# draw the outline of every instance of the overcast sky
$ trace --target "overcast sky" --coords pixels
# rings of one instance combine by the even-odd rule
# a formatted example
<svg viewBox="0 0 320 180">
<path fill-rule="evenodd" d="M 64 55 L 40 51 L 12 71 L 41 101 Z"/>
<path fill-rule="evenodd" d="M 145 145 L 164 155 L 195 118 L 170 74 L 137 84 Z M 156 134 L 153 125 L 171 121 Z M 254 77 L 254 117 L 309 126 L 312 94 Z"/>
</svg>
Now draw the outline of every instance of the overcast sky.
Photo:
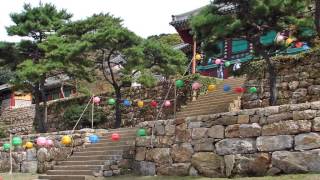
<svg viewBox="0 0 320 180">
<path fill-rule="evenodd" d="M 169 24 L 172 15 L 180 14 L 200 7 L 208 4 L 210 0 L 41 0 L 41 2 L 46 3 L 48 2 L 54 4 L 59 9 L 63 8 L 74 15 L 73 20 L 83 19 L 95 13 L 103 12 L 105 13 L 109 12 L 117 17 L 121 17 L 124 21 L 124 25 L 137 34 L 143 37 L 147 37 L 151 35 L 166 33 L 174 33 L 175 29 L 171 26 Z M 39 0 L 0 0 L 0 41 L 17 41 L 18 37 L 9 37 L 6 32 L 5 27 L 12 25 L 12 21 L 10 19 L 9 14 L 13 12 L 21 12 L 24 3 L 30 3 L 34 6 L 39 4 Z"/>
</svg>

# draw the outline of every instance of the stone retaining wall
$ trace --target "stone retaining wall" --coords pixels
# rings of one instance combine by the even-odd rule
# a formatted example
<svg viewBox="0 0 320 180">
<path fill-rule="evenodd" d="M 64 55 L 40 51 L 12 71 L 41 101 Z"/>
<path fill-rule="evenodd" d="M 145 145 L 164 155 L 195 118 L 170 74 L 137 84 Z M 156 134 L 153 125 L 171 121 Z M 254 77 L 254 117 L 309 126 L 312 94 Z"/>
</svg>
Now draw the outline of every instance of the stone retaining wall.
<svg viewBox="0 0 320 180">
<path fill-rule="evenodd" d="M 277 71 L 276 83 L 277 91 L 277 105 L 288 104 L 293 104 L 309 102 L 318 101 L 320 100 L 320 76 L 319 69 L 320 65 L 318 52 L 311 52 L 307 55 L 304 55 L 300 57 L 296 57 L 288 56 L 284 57 L 275 63 Z M 255 72 L 254 71 L 255 75 L 248 76 L 245 85 L 246 88 L 255 87 L 258 89 L 257 93 L 251 93 L 248 91 L 243 94 L 241 102 L 242 102 L 242 108 L 246 109 L 270 106 L 269 105 L 269 99 L 270 95 L 268 73 L 265 73 L 261 76 L 256 73 L 263 73 L 263 71 L 260 72 Z"/>
<path fill-rule="evenodd" d="M 143 175 L 189 175 L 194 176 L 198 175 L 212 177 L 251 176 L 255 176 L 274 175 L 284 173 L 320 172 L 320 101 L 310 103 L 274 106 L 269 107 L 193 117 L 189 117 L 184 119 L 153 121 L 140 123 L 139 127 L 146 128 L 149 136 L 136 138 L 136 146 L 135 167 L 136 171 Z M 155 125 L 154 132 L 154 136 L 151 140 L 151 127 Z"/>
<path fill-rule="evenodd" d="M 20 136 L 23 140 L 23 144 L 28 141 L 34 142 L 34 148 L 30 149 L 25 149 L 21 147 L 15 148 L 13 152 L 13 169 L 15 172 L 30 173 L 44 173 L 48 170 L 53 169 L 53 166 L 59 161 L 64 160 L 74 152 L 79 151 L 84 147 L 84 145 L 89 143 L 89 136 L 94 133 L 100 136 L 104 135 L 108 130 L 98 129 L 95 130 L 89 129 L 76 130 L 72 135 L 73 140 L 73 144 L 69 146 L 65 146 L 61 144 L 61 139 L 63 135 L 70 135 L 71 131 L 64 131 L 52 133 L 38 134 L 32 134 L 28 135 Z M 3 151 L 2 146 L 0 149 L 0 172 L 8 172 L 10 168 L 10 162 L 9 153 Z M 36 139 L 41 136 L 53 140 L 54 144 L 51 148 L 38 147 L 35 143 Z M 2 144 L 10 141 L 7 139 L 2 139 Z"/>
</svg>

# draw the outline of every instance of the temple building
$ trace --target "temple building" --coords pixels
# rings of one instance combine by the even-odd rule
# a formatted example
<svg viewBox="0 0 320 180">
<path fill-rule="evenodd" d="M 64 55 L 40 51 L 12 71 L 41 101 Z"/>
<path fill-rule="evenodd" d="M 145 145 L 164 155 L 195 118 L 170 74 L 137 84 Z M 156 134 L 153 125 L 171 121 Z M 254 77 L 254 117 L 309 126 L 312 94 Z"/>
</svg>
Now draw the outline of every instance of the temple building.
<svg viewBox="0 0 320 180">
<path fill-rule="evenodd" d="M 249 61 L 255 58 L 252 56 L 253 49 L 252 45 L 247 41 L 243 39 L 237 38 L 227 38 L 222 41 L 218 42 L 216 46 L 219 49 L 214 54 L 210 54 L 210 57 L 206 57 L 200 62 L 195 63 L 194 71 L 206 76 L 210 76 L 217 77 L 217 71 L 218 65 L 214 63 L 214 59 L 221 59 L 230 62 L 230 67 L 224 69 L 224 77 L 226 78 L 231 75 L 231 72 L 235 63 L 241 63 Z M 196 15 L 205 7 L 201 7 L 192 11 L 177 15 L 172 15 L 172 20 L 170 23 L 176 30 L 184 42 L 185 43 L 183 47 L 189 46 L 190 47 L 188 52 L 184 51 L 190 59 L 194 58 L 196 51 L 197 53 L 201 52 L 200 47 L 202 43 L 194 39 L 191 32 L 190 21 L 191 17 Z M 276 31 L 271 31 L 264 36 L 260 40 L 262 44 L 267 45 L 273 43 L 278 34 Z M 286 49 L 282 54 L 294 54 L 305 51 L 309 46 L 293 46 Z M 221 14 L 234 13 L 236 9 L 231 5 L 224 5 L 219 8 Z"/>
</svg>

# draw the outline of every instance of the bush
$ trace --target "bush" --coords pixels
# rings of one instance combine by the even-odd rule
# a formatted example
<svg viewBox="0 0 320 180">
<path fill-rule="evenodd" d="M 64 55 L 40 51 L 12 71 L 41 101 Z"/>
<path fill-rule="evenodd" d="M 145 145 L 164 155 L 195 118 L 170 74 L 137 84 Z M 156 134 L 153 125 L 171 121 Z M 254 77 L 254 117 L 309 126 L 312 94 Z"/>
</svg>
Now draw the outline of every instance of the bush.
<svg viewBox="0 0 320 180">
<path fill-rule="evenodd" d="M 85 108 L 85 105 L 72 105 L 66 109 L 63 115 L 63 124 L 68 127 L 72 128 L 76 123 L 82 113 Z M 94 124 L 95 126 L 99 124 L 107 122 L 107 115 L 109 115 L 105 112 L 104 111 L 102 107 L 96 106 L 94 108 Z M 91 116 L 92 118 L 91 111 L 91 105 L 89 105 L 89 106 L 84 114 L 83 114 L 82 118 L 79 123 L 78 127 L 84 128 L 85 127 L 91 127 Z"/>
</svg>

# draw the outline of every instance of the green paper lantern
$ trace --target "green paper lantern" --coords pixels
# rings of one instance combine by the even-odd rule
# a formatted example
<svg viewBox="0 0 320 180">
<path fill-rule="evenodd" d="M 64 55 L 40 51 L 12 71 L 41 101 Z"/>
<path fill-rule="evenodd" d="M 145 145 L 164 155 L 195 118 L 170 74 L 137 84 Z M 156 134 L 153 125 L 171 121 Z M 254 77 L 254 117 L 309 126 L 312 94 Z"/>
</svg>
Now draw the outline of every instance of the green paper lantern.
<svg viewBox="0 0 320 180">
<path fill-rule="evenodd" d="M 137 133 L 137 135 L 141 137 L 146 136 L 146 130 L 144 128 L 140 128 Z"/>
<path fill-rule="evenodd" d="M 22 139 L 20 137 L 16 136 L 14 137 L 13 137 L 12 141 L 12 145 L 15 146 L 20 146 L 22 143 Z"/>
<path fill-rule="evenodd" d="M 232 64 L 228 61 L 227 62 L 226 61 L 224 65 L 226 66 L 224 67 L 228 67 Z"/>
<path fill-rule="evenodd" d="M 115 99 L 111 98 L 108 100 L 108 105 L 114 105 L 116 103 Z"/>
<path fill-rule="evenodd" d="M 181 88 L 184 86 L 184 81 L 182 80 L 177 80 L 176 83 L 176 87 Z"/>
<path fill-rule="evenodd" d="M 256 87 L 252 87 L 249 89 L 250 93 L 256 93 L 257 92 L 257 88 Z"/>
<path fill-rule="evenodd" d="M 5 143 L 4 145 L 3 143 L 3 150 L 6 151 L 10 150 L 10 146 L 11 147 L 9 143 Z"/>
</svg>

